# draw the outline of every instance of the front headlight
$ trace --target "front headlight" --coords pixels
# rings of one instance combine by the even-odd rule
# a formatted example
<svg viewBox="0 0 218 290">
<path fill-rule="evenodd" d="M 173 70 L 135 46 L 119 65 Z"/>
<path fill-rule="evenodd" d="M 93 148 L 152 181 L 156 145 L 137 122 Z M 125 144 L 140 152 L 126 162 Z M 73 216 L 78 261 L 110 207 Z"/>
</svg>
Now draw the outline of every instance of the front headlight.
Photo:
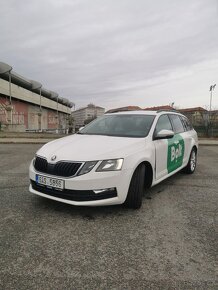
<svg viewBox="0 0 218 290">
<path fill-rule="evenodd" d="M 103 160 L 96 170 L 97 172 L 108 171 L 117 171 L 121 170 L 123 162 L 123 159 L 121 158 L 119 159 L 113 159 L 107 160 Z"/>
<path fill-rule="evenodd" d="M 89 162 L 85 162 L 85 163 L 77 175 L 81 175 L 85 174 L 89 172 L 93 169 L 97 162 L 98 161 L 87 161 Z"/>
</svg>

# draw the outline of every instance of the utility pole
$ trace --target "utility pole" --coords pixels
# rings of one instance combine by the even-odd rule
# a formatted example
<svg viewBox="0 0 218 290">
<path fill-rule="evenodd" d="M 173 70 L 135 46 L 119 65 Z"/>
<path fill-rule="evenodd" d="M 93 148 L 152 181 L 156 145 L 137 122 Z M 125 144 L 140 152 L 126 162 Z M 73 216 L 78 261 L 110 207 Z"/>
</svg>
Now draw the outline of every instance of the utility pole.
<svg viewBox="0 0 218 290">
<path fill-rule="evenodd" d="M 209 117 L 209 130 L 212 124 L 212 117 L 211 119 L 212 115 L 211 112 L 212 114 L 212 98 L 213 92 L 216 86 L 216 84 L 212 84 L 214 85 L 211 85 L 209 90 L 210 92 L 210 102 Z"/>
<path fill-rule="evenodd" d="M 212 105 L 212 94 L 216 86 L 216 84 L 210 86 L 210 91 L 209 89 L 210 93 L 210 111 L 211 113 Z"/>
</svg>

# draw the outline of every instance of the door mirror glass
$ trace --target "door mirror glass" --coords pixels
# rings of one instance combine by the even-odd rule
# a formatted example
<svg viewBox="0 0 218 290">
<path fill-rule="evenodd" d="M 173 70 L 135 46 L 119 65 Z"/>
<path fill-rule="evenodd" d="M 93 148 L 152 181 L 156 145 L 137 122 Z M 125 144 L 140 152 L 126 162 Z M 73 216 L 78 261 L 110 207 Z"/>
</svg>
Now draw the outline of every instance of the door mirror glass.
<svg viewBox="0 0 218 290">
<path fill-rule="evenodd" d="M 166 139 L 173 138 L 174 134 L 175 133 L 171 130 L 162 129 L 164 130 L 160 130 L 155 136 L 155 140 L 160 139 Z"/>
<path fill-rule="evenodd" d="M 85 127 L 83 126 L 79 128 L 79 132 Z"/>
</svg>

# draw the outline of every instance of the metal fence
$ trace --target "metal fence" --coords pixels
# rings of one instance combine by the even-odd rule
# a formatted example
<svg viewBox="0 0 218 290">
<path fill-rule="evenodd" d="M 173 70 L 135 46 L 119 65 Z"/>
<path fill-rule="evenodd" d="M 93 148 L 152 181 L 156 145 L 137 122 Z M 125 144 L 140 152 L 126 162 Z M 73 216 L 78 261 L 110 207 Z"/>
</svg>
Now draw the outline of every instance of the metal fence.
<svg viewBox="0 0 218 290">
<path fill-rule="evenodd" d="M 204 126 L 194 126 L 194 128 L 197 132 L 199 137 L 218 137 L 218 127 L 213 127 L 209 128 Z"/>
</svg>

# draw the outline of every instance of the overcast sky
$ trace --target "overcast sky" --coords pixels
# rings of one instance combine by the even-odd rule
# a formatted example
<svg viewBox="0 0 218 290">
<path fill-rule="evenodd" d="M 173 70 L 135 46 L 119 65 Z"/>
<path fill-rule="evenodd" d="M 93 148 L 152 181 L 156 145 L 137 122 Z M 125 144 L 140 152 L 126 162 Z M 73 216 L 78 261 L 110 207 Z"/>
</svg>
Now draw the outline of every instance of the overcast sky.
<svg viewBox="0 0 218 290">
<path fill-rule="evenodd" d="M 76 103 L 76 108 L 84 106 L 91 102 L 109 109 L 120 106 L 133 105 L 144 107 L 167 104 L 174 102 L 177 107 L 209 106 L 209 88 L 211 84 L 217 83 L 217 87 L 214 92 L 213 107 L 218 109 L 218 4 L 218 0 L 90 0 L 21 0 L 0 0 L 0 60 L 13 66 L 14 71 L 30 79 L 40 81 L 45 88 L 58 92 L 60 96 L 65 97 Z"/>
</svg>

